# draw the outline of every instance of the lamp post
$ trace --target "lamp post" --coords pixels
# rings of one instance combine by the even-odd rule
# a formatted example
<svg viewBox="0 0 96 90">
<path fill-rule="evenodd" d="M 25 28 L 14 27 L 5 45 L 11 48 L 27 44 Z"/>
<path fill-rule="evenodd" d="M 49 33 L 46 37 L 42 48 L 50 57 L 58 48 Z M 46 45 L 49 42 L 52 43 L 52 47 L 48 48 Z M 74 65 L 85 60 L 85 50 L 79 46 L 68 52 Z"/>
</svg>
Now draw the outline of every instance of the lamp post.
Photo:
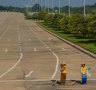
<svg viewBox="0 0 96 90">
<path fill-rule="evenodd" d="M 59 0 L 59 15 L 61 12 L 61 0 Z"/>
<path fill-rule="evenodd" d="M 40 7 L 39 0 L 38 1 L 38 13 L 40 10 L 40 8 L 39 5 Z"/>
<path fill-rule="evenodd" d="M 46 11 L 46 2 L 48 1 L 45 0 L 45 13 Z"/>
<path fill-rule="evenodd" d="M 68 13 L 69 11 L 69 18 L 71 13 L 70 12 L 70 8 L 71 4 L 70 6 L 70 0 L 69 1 L 69 8 Z"/>
<path fill-rule="evenodd" d="M 52 13 L 54 13 L 53 6 L 53 0 L 52 1 Z"/>
<path fill-rule="evenodd" d="M 34 1 L 32 0 L 31 0 L 26 6 L 26 14 L 28 11 L 28 9 L 29 5 Z"/>
<path fill-rule="evenodd" d="M 84 0 L 84 16 L 86 16 L 86 3 L 85 5 L 86 1 Z"/>
<path fill-rule="evenodd" d="M 47 2 L 48 8 L 47 6 L 48 14 L 50 12 L 49 7 L 49 0 L 47 0 Z"/>
</svg>

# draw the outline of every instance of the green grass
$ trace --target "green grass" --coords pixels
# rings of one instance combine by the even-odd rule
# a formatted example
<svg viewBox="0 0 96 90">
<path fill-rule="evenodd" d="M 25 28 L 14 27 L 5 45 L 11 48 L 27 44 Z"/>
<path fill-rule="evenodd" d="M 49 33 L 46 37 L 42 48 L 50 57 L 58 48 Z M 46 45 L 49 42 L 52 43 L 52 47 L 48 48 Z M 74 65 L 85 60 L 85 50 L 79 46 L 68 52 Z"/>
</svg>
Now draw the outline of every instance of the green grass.
<svg viewBox="0 0 96 90">
<path fill-rule="evenodd" d="M 38 24 L 50 31 L 61 37 L 70 41 L 78 45 L 87 50 L 96 54 L 96 40 L 93 39 L 83 38 L 79 36 L 77 36 L 73 34 L 67 34 L 62 31 L 49 27 L 48 26 L 48 25 L 44 23 L 40 23 Z"/>
</svg>

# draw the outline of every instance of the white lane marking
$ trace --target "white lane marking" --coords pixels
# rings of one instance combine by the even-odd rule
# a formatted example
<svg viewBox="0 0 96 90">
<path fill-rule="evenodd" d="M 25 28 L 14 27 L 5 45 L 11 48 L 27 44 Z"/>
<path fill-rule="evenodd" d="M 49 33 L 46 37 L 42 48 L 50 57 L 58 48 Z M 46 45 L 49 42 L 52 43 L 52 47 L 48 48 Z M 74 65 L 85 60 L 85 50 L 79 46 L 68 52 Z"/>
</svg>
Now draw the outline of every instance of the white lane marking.
<svg viewBox="0 0 96 90">
<path fill-rule="evenodd" d="M 59 59 L 57 55 L 53 52 L 52 53 L 56 58 L 57 61 L 56 64 L 55 70 L 51 78 L 51 80 L 54 79 L 54 78 L 56 75 L 58 71 L 59 67 Z M 30 29 L 32 28 L 28 28 L 31 30 L 29 31 L 32 31 L 42 44 L 44 43 L 40 38 L 40 37 L 36 35 L 36 33 L 32 30 Z M 29 26 L 27 22 L 26 21 L 26 25 Z M 45 47 L 47 47 L 49 46 L 45 44 Z M 50 51 L 50 50 L 49 49 L 49 51 Z"/>
<path fill-rule="evenodd" d="M 22 49 L 20 49 L 20 52 L 22 52 Z"/>
<path fill-rule="evenodd" d="M 66 51 L 66 49 L 64 48 L 61 49 L 64 51 Z"/>
<path fill-rule="evenodd" d="M 17 52 L 19 50 L 9 50 L 8 48 L 7 52 Z M 5 52 L 6 52 L 6 51 L 5 50 Z"/>
<path fill-rule="evenodd" d="M 0 75 L 0 79 L 1 78 L 11 71 L 21 62 L 23 55 L 24 54 L 20 53 L 20 57 L 18 61 L 9 69 L 7 71 Z M 18 27 L 19 39 L 20 48 L 22 51 L 21 42 L 20 36 L 19 25 L 19 18 L 18 21 Z"/>
<path fill-rule="evenodd" d="M 53 39 L 49 38 L 50 41 Z"/>
<path fill-rule="evenodd" d="M 31 39 L 28 40 L 31 41 Z"/>
<path fill-rule="evenodd" d="M 50 49 L 51 48 L 47 46 L 46 48 Z"/>
<path fill-rule="evenodd" d="M 30 28 L 28 23 L 26 21 L 26 24 L 31 32 L 35 33 L 34 34 L 42 44 L 45 44 L 36 34 L 33 30 L 30 29 L 32 28 Z"/>
<path fill-rule="evenodd" d="M 3 38 L 5 34 L 8 30 L 9 27 L 12 20 L 11 20 L 7 27 L 6 28 L 6 29 L 2 34 L 0 38 L 1 40 Z"/>
<path fill-rule="evenodd" d="M 26 75 L 25 74 L 26 79 L 28 77 L 30 77 L 30 75 L 35 71 L 31 71 Z"/>
<path fill-rule="evenodd" d="M 52 53 L 56 58 L 57 61 L 56 64 L 55 70 L 51 78 L 51 80 L 54 79 L 54 78 L 56 75 L 58 71 L 59 67 L 59 59 L 57 55 L 53 52 Z"/>
<path fill-rule="evenodd" d="M 34 49 L 35 53 L 37 50 L 35 47 Z"/>
<path fill-rule="evenodd" d="M 52 51 L 50 48 L 49 51 Z"/>
<path fill-rule="evenodd" d="M 0 22 L 0 27 L 5 21 L 6 23 L 6 20 L 8 16 L 6 13 L 3 15 L 4 14 L 0 15 L 0 16 L 4 16 L 2 18 L 0 18 L 0 20 L 3 20 L 1 21 Z"/>
<path fill-rule="evenodd" d="M 18 61 L 9 69 L 7 71 L 0 75 L 0 79 L 1 78 L 11 71 L 21 62 L 23 55 L 24 54 L 20 53 L 20 57 Z"/>
<path fill-rule="evenodd" d="M 20 30 L 19 21 L 19 16 L 18 18 L 18 34 L 19 42 L 20 52 L 22 52 L 21 40 L 20 34 Z"/>
<path fill-rule="evenodd" d="M 43 42 L 41 43 L 45 45 L 45 43 Z"/>
<path fill-rule="evenodd" d="M 5 50 L 6 54 L 8 51 L 7 47 Z"/>
<path fill-rule="evenodd" d="M 19 33 L 19 43 L 21 43 L 21 38 Z M 20 33 L 20 32 L 21 31 L 17 32 Z"/>
</svg>

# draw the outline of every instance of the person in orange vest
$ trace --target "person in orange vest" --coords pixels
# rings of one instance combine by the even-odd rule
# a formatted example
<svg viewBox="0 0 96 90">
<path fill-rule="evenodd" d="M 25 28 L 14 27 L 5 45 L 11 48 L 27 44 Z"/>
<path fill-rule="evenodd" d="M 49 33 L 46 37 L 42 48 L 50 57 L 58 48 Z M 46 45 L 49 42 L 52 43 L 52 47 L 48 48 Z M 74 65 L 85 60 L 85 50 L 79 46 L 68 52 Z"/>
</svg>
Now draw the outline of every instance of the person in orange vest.
<svg viewBox="0 0 96 90">
<path fill-rule="evenodd" d="M 85 64 L 81 64 L 81 72 L 82 80 L 82 84 L 86 84 L 87 82 L 87 66 Z"/>
<path fill-rule="evenodd" d="M 60 69 L 61 67 L 60 71 L 61 73 L 60 80 L 61 84 L 65 85 L 66 79 L 67 70 L 66 69 L 66 64 L 60 64 Z"/>
</svg>

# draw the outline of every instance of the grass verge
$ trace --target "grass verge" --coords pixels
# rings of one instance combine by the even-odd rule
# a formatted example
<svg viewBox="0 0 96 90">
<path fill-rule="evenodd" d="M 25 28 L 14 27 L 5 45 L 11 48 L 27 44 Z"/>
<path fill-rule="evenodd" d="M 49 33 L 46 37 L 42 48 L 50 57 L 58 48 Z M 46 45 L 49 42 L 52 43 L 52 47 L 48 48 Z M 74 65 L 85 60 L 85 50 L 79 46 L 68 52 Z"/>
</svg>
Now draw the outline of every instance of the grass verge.
<svg viewBox="0 0 96 90">
<path fill-rule="evenodd" d="M 67 34 L 62 31 L 49 27 L 46 23 L 40 23 L 39 21 L 39 25 L 40 25 L 53 33 L 54 33 L 59 36 L 74 43 L 87 50 L 95 54 L 96 54 L 96 40 L 94 39 L 83 38 L 79 36 L 77 36 L 73 34 Z"/>
</svg>

